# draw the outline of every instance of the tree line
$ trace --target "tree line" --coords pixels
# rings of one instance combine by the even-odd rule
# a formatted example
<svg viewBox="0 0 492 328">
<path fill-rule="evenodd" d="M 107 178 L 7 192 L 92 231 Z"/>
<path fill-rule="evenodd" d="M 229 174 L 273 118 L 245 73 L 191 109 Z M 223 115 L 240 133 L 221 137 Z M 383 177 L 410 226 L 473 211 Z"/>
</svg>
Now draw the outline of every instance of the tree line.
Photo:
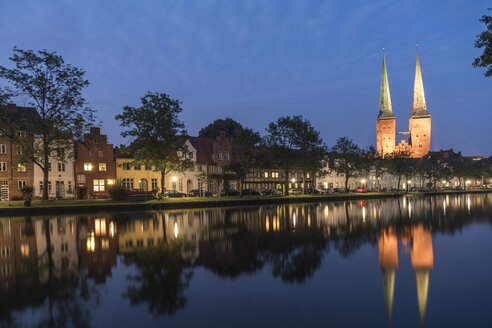
<svg viewBox="0 0 492 328">
<path fill-rule="evenodd" d="M 385 171 L 397 176 L 399 182 L 418 173 L 433 186 L 440 179 L 453 175 L 462 180 L 473 177 L 490 176 L 490 159 L 473 165 L 464 161 L 452 163 L 446 168 L 432 152 L 420 161 L 412 160 L 409 151 L 398 151 L 386 156 L 377 153 L 373 147 L 364 150 L 347 137 L 339 138 L 332 147 L 328 147 L 310 121 L 299 115 L 280 117 L 275 121 L 268 124 L 263 137 L 258 132 L 248 128 L 229 118 L 216 120 L 201 130 L 198 136 L 214 138 L 223 130 L 232 141 L 233 145 L 230 164 L 225 168 L 224 174 L 231 173 L 242 183 L 252 168 L 277 168 L 283 172 L 285 194 L 289 189 L 289 172 L 300 171 L 304 188 L 306 177 L 327 174 L 325 168 L 331 154 L 339 160 L 333 168 L 337 174 L 345 175 L 345 187 L 347 190 L 349 178 L 367 173 L 372 167 L 378 179 Z M 0 89 L 0 104 L 6 104 L 13 99 L 23 98 L 37 114 L 21 120 L 8 111 L 5 105 L 0 112 L 0 132 L 22 147 L 22 152 L 16 156 L 20 164 L 31 162 L 40 167 L 43 172 L 43 198 L 48 199 L 48 188 L 49 158 L 53 157 L 62 162 L 73 155 L 74 140 L 78 143 L 83 143 L 83 133 L 96 123 L 95 110 L 87 105 L 82 91 L 89 86 L 84 70 L 65 63 L 64 59 L 55 52 L 25 50 L 14 48 L 10 60 L 14 65 L 13 69 L 0 66 L 0 77 L 6 82 Z M 179 140 L 186 135 L 185 124 L 179 117 L 182 111 L 181 102 L 165 93 L 148 91 L 141 99 L 138 107 L 124 106 L 122 112 L 114 117 L 122 127 L 121 135 L 129 140 L 130 144 L 126 150 L 131 151 L 137 163 L 155 166 L 161 173 L 161 185 L 165 187 L 165 176 L 171 171 L 182 172 L 193 167 L 188 150 Z M 19 135 L 19 130 L 27 132 Z"/>
</svg>

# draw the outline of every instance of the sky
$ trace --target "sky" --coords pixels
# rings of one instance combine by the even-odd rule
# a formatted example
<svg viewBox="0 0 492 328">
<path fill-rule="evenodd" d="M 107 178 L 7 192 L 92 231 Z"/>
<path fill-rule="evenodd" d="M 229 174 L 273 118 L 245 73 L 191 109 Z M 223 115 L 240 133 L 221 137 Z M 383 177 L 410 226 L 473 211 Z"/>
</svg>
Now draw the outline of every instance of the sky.
<svg viewBox="0 0 492 328">
<path fill-rule="evenodd" d="M 190 135 L 197 135 L 199 130 L 216 119 L 230 117 L 264 135 L 267 124 L 284 115 L 301 115 L 311 121 L 329 147 L 340 137 L 348 136 L 363 148 L 376 143 L 376 126 L 381 78 L 382 48 L 385 48 L 393 110 L 397 118 L 397 131 L 407 131 L 412 102 L 416 47 L 418 43 L 427 107 L 432 117 L 431 150 L 454 149 L 468 155 L 492 155 L 491 131 L 492 119 L 492 77 L 484 77 L 484 69 L 473 68 L 471 63 L 482 51 L 473 47 L 476 36 L 486 28 L 478 20 L 492 5 L 489 0 L 353 0 L 349 1 L 231 0 L 142 0 L 108 1 L 93 0 L 37 1 L 0 1 L 0 65 L 11 67 L 12 48 L 56 51 L 69 63 L 85 70 L 90 86 L 84 91 L 88 104 L 96 110 L 103 130 L 114 145 L 129 142 L 120 136 L 120 125 L 114 118 L 125 105 L 138 106 L 141 97 L 148 91 L 167 93 L 182 102 L 183 112 L 181 116 Z"/>
</svg>

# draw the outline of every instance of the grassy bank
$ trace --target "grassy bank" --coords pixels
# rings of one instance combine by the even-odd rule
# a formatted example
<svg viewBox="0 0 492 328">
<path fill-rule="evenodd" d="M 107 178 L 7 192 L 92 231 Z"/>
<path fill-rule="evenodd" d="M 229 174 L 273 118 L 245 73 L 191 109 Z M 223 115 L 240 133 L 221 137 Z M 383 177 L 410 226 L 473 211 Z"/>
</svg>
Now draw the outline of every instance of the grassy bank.
<svg viewBox="0 0 492 328">
<path fill-rule="evenodd" d="M 27 208 L 23 206 L 23 201 L 0 202 L 0 216 L 23 215 L 39 215 L 44 214 L 88 212 L 101 212 L 143 210 L 174 209 L 180 209 L 206 207 L 239 206 L 244 205 L 280 204 L 324 201 L 349 200 L 395 197 L 405 194 L 412 195 L 452 194 L 485 192 L 491 192 L 492 190 L 450 190 L 450 191 L 398 193 L 394 192 L 380 193 L 349 193 L 314 195 L 265 196 L 260 197 L 256 196 L 218 197 L 201 197 L 169 198 L 161 200 L 141 201 L 85 200 L 63 200 L 33 201 L 31 207 Z"/>
</svg>

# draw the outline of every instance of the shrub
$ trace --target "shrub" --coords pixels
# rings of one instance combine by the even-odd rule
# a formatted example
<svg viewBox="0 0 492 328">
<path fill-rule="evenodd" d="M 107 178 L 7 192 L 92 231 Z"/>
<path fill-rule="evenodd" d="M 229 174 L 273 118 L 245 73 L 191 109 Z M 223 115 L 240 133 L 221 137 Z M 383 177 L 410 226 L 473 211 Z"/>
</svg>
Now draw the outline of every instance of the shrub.
<svg viewBox="0 0 492 328">
<path fill-rule="evenodd" d="M 25 186 L 20 189 L 24 200 L 24 206 L 26 207 L 30 207 L 34 191 L 34 188 L 31 186 Z"/>
<path fill-rule="evenodd" d="M 128 195 L 128 191 L 124 185 L 123 185 L 122 181 L 118 180 L 119 181 L 116 181 L 114 185 L 108 189 L 108 193 L 112 200 L 126 200 Z"/>
</svg>

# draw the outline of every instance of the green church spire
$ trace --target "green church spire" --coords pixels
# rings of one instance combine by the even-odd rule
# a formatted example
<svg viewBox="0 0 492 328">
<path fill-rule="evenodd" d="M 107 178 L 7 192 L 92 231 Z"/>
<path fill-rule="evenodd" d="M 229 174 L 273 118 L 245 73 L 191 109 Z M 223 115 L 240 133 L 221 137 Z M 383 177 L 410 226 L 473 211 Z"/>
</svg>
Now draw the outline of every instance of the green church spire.
<svg viewBox="0 0 492 328">
<path fill-rule="evenodd" d="M 383 48 L 383 62 L 382 66 L 381 87 L 380 92 L 379 113 L 378 118 L 385 117 L 394 117 L 392 110 L 391 100 L 388 80 L 386 64 L 384 52 Z"/>
<path fill-rule="evenodd" d="M 413 103 L 411 116 L 418 115 L 416 116 L 426 115 L 430 114 L 427 112 L 426 105 L 422 77 L 420 64 L 418 50 L 417 48 L 415 75 L 413 97 Z"/>
</svg>

